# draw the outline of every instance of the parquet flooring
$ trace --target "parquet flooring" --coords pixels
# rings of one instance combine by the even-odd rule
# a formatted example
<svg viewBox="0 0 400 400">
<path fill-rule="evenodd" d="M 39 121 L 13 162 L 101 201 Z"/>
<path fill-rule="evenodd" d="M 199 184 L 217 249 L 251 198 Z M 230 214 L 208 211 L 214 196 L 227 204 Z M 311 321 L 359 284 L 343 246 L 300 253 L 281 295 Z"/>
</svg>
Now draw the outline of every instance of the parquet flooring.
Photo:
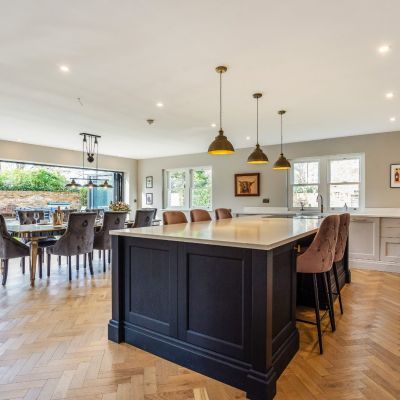
<svg viewBox="0 0 400 400">
<path fill-rule="evenodd" d="M 37 280 L 36 288 L 30 289 L 28 276 L 22 277 L 18 263 L 11 263 L 8 287 L 0 289 L 0 399 L 43 400 L 47 399 L 160 400 L 245 400 L 245 393 L 125 344 L 117 345 L 107 340 L 107 323 L 110 317 L 111 296 L 109 272 L 102 274 L 100 264 L 95 265 L 95 277 L 91 278 L 80 269 L 78 278 L 74 275 L 72 283 L 68 283 L 65 266 L 59 269 L 53 259 L 51 279 Z M 337 317 L 337 332 L 327 331 L 324 336 L 325 352 L 323 356 L 318 355 L 314 327 L 300 324 L 301 349 L 278 381 L 277 400 L 341 399 L 345 400 L 368 399 L 380 400 L 400 399 L 400 275 L 378 272 L 353 270 L 353 283 L 343 291 L 345 314 Z"/>
</svg>

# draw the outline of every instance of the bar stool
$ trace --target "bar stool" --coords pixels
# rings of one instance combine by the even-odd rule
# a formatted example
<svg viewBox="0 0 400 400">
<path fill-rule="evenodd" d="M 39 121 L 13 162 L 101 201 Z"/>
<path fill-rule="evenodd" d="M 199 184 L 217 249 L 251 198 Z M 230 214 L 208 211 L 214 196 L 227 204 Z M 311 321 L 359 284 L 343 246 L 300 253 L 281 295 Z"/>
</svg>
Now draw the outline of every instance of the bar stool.
<svg viewBox="0 0 400 400">
<path fill-rule="evenodd" d="M 184 213 L 180 211 L 165 211 L 163 214 L 163 224 L 166 225 L 177 224 L 186 223 L 188 222 L 186 217 Z"/>
<path fill-rule="evenodd" d="M 214 210 L 216 211 L 215 212 L 216 220 L 225 219 L 227 219 L 232 218 L 231 209 L 223 208 L 218 208 Z"/>
<path fill-rule="evenodd" d="M 320 354 L 323 354 L 323 350 L 321 326 L 321 320 L 326 316 L 326 311 L 321 319 L 320 313 L 319 300 L 319 292 L 317 275 L 321 276 L 327 301 L 328 309 L 332 331 L 335 331 L 335 324 L 333 310 L 332 288 L 328 287 L 327 276 L 331 269 L 334 258 L 339 226 L 339 215 L 332 215 L 327 217 L 323 220 L 317 233 L 311 245 L 302 253 L 297 258 L 297 272 L 302 273 L 312 273 L 314 294 L 316 322 L 299 319 L 296 321 L 309 323 L 317 326 Z"/>
<path fill-rule="evenodd" d="M 194 209 L 190 211 L 191 222 L 198 222 L 207 221 L 211 221 L 211 217 L 207 210 L 200 209 Z"/>
<path fill-rule="evenodd" d="M 341 314 L 343 314 L 343 308 L 340 290 L 338 275 L 336 263 L 343 260 L 348 238 L 349 234 L 350 217 L 350 213 L 344 213 L 339 216 L 340 220 L 339 225 L 338 236 L 332 268 L 334 276 L 337 292 L 333 294 L 338 296 Z"/>
</svg>

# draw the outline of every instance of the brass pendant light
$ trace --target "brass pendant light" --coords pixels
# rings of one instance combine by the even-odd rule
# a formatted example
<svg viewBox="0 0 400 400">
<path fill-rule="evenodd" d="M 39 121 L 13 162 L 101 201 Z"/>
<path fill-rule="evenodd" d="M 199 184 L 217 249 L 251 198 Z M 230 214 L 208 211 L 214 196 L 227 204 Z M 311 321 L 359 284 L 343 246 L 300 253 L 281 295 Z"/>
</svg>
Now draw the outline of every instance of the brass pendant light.
<svg viewBox="0 0 400 400">
<path fill-rule="evenodd" d="M 280 115 L 281 119 L 281 151 L 279 159 L 276 161 L 273 167 L 274 170 L 287 170 L 291 168 L 291 164 L 290 163 L 283 154 L 283 148 L 282 150 L 283 144 L 283 137 L 282 130 L 283 120 L 282 122 L 283 116 L 286 112 L 285 110 L 281 110 L 277 112 Z"/>
<path fill-rule="evenodd" d="M 235 152 L 235 151 L 232 145 L 224 134 L 222 127 L 222 73 L 224 73 L 228 70 L 226 66 L 216 66 L 216 72 L 220 74 L 220 126 L 219 133 L 214 140 L 210 145 L 208 149 L 208 153 L 216 155 L 231 154 Z"/>
<path fill-rule="evenodd" d="M 258 142 L 258 135 L 259 131 L 258 126 L 258 99 L 262 97 L 262 93 L 257 93 L 253 94 L 253 98 L 255 98 L 257 102 L 257 140 L 256 147 L 253 152 L 249 155 L 247 162 L 247 163 L 252 164 L 265 164 L 269 163 L 268 157 L 266 155 L 260 147 L 259 143 Z"/>
</svg>

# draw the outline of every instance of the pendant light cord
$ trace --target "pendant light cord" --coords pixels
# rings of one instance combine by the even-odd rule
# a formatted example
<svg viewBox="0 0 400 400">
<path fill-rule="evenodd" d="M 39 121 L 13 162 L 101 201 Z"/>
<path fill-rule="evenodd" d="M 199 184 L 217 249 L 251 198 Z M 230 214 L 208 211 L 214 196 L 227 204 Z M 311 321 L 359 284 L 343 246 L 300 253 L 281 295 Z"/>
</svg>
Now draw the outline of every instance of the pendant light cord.
<svg viewBox="0 0 400 400">
<path fill-rule="evenodd" d="M 281 154 L 283 154 L 283 135 L 282 131 L 283 119 L 283 114 L 279 115 L 281 116 L 281 133 L 280 131 L 281 137 Z"/>
<path fill-rule="evenodd" d="M 257 100 L 256 98 L 257 102 L 257 128 L 256 132 L 257 136 L 257 146 L 259 143 L 258 139 L 259 135 L 259 115 L 258 100 L 259 100 L 257 96 Z"/>
<path fill-rule="evenodd" d="M 220 72 L 220 130 L 222 130 L 222 72 Z"/>
</svg>

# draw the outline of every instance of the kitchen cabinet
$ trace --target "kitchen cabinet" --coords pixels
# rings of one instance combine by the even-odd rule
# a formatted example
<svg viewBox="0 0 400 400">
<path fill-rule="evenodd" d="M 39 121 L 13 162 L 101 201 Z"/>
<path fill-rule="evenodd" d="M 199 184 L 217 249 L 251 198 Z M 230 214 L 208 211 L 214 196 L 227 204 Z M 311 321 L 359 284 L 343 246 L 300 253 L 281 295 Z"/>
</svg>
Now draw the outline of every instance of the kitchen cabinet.
<svg viewBox="0 0 400 400">
<path fill-rule="evenodd" d="M 352 216 L 350 225 L 349 248 L 349 253 L 350 259 L 367 260 L 374 260 L 378 261 L 380 258 L 380 218 L 370 217 Z"/>
</svg>

